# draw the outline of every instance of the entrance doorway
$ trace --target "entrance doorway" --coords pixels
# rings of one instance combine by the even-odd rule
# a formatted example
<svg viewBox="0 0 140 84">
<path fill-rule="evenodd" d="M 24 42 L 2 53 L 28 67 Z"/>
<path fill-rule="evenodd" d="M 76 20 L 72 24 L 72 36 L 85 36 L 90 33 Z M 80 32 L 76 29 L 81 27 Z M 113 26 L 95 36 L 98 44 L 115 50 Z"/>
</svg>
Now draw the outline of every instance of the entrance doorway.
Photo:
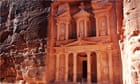
<svg viewBox="0 0 140 84">
<path fill-rule="evenodd" d="M 92 65 L 91 69 L 92 79 L 92 83 L 96 83 L 95 84 L 97 83 L 97 58 L 95 57 L 97 57 L 95 52 L 91 53 L 91 67 Z"/>
<path fill-rule="evenodd" d="M 88 69 L 88 67 L 87 63 L 88 65 L 87 57 L 86 53 L 82 52 L 84 53 L 80 52 L 82 53 L 78 53 L 78 57 L 77 64 L 78 62 L 77 67 L 77 71 L 78 77 L 77 78 L 79 82 L 82 81 L 80 82 L 86 83 L 87 81 L 88 76 L 87 78 L 88 72 L 87 73 Z M 95 52 L 91 52 L 90 59 L 90 64 L 91 68 L 90 72 L 91 70 L 90 74 L 91 78 L 91 82 L 96 84 L 97 82 L 97 62 L 96 53 Z"/>
<path fill-rule="evenodd" d="M 87 79 L 87 61 L 83 61 L 82 64 L 82 75 L 83 79 Z"/>
</svg>

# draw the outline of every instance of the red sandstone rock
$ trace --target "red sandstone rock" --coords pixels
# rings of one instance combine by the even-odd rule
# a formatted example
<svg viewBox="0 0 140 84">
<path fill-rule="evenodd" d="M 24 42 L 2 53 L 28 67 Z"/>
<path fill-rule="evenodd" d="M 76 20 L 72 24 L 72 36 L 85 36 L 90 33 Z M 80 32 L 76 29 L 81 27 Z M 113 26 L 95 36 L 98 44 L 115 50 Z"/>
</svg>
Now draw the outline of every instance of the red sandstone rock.
<svg viewBox="0 0 140 84">
<path fill-rule="evenodd" d="M 17 84 L 22 83 L 31 83 L 35 84 L 37 83 L 41 83 L 45 84 L 44 75 L 45 71 L 45 53 L 46 55 L 45 49 L 47 34 L 46 35 L 47 29 L 47 18 L 49 10 L 50 3 L 51 1 L 40 0 L 38 1 L 29 0 L 31 1 L 23 0 L 1 0 L 0 3 L 0 82 L 14 83 L 16 82 Z M 31 60 L 26 60 L 30 57 L 34 57 L 32 63 L 32 65 L 30 65 Z"/>
</svg>

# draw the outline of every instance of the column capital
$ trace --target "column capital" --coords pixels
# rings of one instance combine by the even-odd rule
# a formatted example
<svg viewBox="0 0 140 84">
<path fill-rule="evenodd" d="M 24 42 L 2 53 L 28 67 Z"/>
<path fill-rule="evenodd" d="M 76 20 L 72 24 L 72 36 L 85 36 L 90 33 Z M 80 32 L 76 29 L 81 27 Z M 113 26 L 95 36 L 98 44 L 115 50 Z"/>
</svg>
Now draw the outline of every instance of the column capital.
<svg viewBox="0 0 140 84">
<path fill-rule="evenodd" d="M 101 51 L 97 51 L 98 56 L 100 54 L 108 53 L 107 52 L 109 51 L 103 50 L 99 50 Z"/>
<path fill-rule="evenodd" d="M 107 50 L 112 50 L 113 49 L 111 45 L 108 45 L 107 48 Z"/>
<path fill-rule="evenodd" d="M 69 55 L 71 53 L 68 52 L 64 52 L 64 55 Z"/>
<path fill-rule="evenodd" d="M 86 54 L 89 55 L 91 54 L 91 51 L 87 51 Z"/>
<path fill-rule="evenodd" d="M 62 53 L 55 53 L 54 55 L 58 56 L 59 55 Z"/>
<path fill-rule="evenodd" d="M 111 56 L 112 54 L 112 50 L 108 50 L 110 51 L 107 51 L 107 54 Z"/>
<path fill-rule="evenodd" d="M 101 54 L 101 51 L 96 51 L 96 54 L 99 55 Z"/>
<path fill-rule="evenodd" d="M 76 56 L 77 54 L 78 53 L 73 53 L 73 56 Z"/>
<path fill-rule="evenodd" d="M 107 54 L 112 55 L 113 50 L 111 49 L 110 48 L 107 52 Z"/>
<path fill-rule="evenodd" d="M 71 23 L 68 21 L 64 23 L 68 24 L 66 25 L 69 25 Z"/>
</svg>

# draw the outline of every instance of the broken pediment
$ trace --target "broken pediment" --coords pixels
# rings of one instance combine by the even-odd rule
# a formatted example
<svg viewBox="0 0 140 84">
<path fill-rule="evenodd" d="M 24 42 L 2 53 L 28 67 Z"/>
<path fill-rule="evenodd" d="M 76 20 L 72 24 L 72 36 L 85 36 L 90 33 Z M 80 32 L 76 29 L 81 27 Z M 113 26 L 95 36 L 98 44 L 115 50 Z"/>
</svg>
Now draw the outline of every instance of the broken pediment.
<svg viewBox="0 0 140 84">
<path fill-rule="evenodd" d="M 69 21 L 71 17 L 70 14 L 70 12 L 68 8 L 62 10 L 66 10 L 62 12 L 58 14 L 57 13 L 56 19 L 58 22 L 61 21 Z M 64 7 L 65 7 L 65 6 L 64 5 Z M 66 5 L 66 7 L 67 7 L 67 6 Z M 60 12 L 60 9 L 59 10 Z"/>
<path fill-rule="evenodd" d="M 67 3 L 63 3 L 65 4 L 60 4 L 58 7 L 56 15 L 59 16 L 69 12 L 69 4 Z"/>
<path fill-rule="evenodd" d="M 65 12 L 60 15 L 56 17 L 57 22 L 62 21 L 70 21 L 71 17 L 69 13 L 70 12 Z"/>
<path fill-rule="evenodd" d="M 57 16 L 57 18 L 69 17 L 70 17 L 70 13 L 67 11 Z"/>
<path fill-rule="evenodd" d="M 74 18 L 85 17 L 89 17 L 90 15 L 90 13 L 85 10 L 85 6 L 83 2 L 81 2 L 79 7 L 80 9 L 80 11 L 74 15 Z"/>
<path fill-rule="evenodd" d="M 107 9 L 111 7 L 112 7 L 112 3 L 111 3 L 107 0 L 95 0 L 91 2 L 92 8 L 95 10 L 102 9 L 106 9 L 107 7 Z"/>
<path fill-rule="evenodd" d="M 69 43 L 63 46 L 71 46 L 84 45 L 92 45 L 96 44 L 96 42 L 92 42 L 84 40 L 83 40 L 79 38 L 79 39 L 71 43 Z"/>
</svg>

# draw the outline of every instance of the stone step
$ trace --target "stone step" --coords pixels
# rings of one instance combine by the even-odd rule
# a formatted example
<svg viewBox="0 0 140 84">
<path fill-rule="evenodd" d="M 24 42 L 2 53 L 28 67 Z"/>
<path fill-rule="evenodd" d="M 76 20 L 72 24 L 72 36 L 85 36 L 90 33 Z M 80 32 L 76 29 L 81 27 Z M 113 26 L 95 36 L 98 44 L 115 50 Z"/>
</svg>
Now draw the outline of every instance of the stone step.
<svg viewBox="0 0 140 84">
<path fill-rule="evenodd" d="M 83 83 L 79 82 L 75 82 L 77 83 L 71 82 L 66 82 L 60 81 L 62 82 L 56 82 L 51 84 L 89 84 L 86 82 L 81 82 Z M 93 84 L 98 84 L 96 83 L 90 83 Z"/>
<path fill-rule="evenodd" d="M 61 82 L 56 82 L 51 84 L 81 84 L 79 83 L 75 82 L 77 83 L 71 82 L 67 82 L 59 81 Z"/>
</svg>

